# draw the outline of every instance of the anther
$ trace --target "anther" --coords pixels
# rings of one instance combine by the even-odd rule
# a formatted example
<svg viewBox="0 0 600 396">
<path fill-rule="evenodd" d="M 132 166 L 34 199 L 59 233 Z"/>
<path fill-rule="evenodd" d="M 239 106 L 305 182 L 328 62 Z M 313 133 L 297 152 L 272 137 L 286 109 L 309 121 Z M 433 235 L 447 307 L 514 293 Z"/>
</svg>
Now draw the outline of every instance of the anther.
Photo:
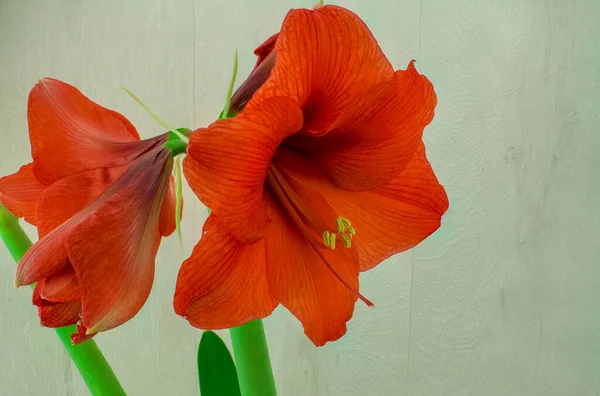
<svg viewBox="0 0 600 396">
<path fill-rule="evenodd" d="M 341 233 L 341 237 L 345 247 L 348 248 L 352 247 L 351 246 L 351 237 L 347 234 L 343 233 L 342 235 Z"/>
<path fill-rule="evenodd" d="M 329 231 L 324 231 L 322 236 L 324 244 L 329 247 L 330 233 Z"/>
<path fill-rule="evenodd" d="M 340 217 L 339 216 L 336 220 L 336 223 L 338 231 L 339 232 L 341 233 L 345 231 L 345 226 L 342 218 Z"/>
<path fill-rule="evenodd" d="M 336 245 L 336 240 L 337 234 L 333 233 L 330 236 L 329 242 L 329 246 L 332 250 L 335 249 Z"/>
</svg>

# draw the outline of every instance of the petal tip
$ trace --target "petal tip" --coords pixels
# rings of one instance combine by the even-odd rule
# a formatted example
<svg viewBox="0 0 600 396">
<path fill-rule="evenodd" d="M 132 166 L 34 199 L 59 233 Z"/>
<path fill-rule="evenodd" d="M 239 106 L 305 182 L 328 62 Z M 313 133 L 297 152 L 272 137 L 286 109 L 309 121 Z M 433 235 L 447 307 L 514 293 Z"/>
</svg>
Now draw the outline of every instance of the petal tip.
<svg viewBox="0 0 600 396">
<path fill-rule="evenodd" d="M 14 279 L 14 284 L 15 288 L 19 288 L 25 285 L 30 284 L 24 279 L 23 278 L 22 272 L 17 270 L 17 272 Z"/>
<path fill-rule="evenodd" d="M 82 343 L 92 338 L 97 334 L 95 333 L 90 333 L 90 330 L 86 328 L 87 327 L 82 324 L 82 320 L 77 323 L 77 331 L 70 336 L 72 345 L 77 345 Z"/>
<path fill-rule="evenodd" d="M 34 280 L 30 279 L 28 275 L 18 267 L 17 270 L 15 277 L 14 282 L 15 287 L 18 288 L 27 285 L 29 285 L 37 281 L 38 281 L 38 279 L 34 279 Z"/>
<path fill-rule="evenodd" d="M 414 59 L 412 59 L 409 63 L 407 67 L 406 71 L 416 72 L 418 73 L 416 68 L 415 66 L 416 60 Z"/>
<path fill-rule="evenodd" d="M 50 82 L 58 81 L 48 77 L 39 77 L 37 78 L 37 82 L 34 87 L 34 88 L 38 86 L 43 87 L 47 87 L 47 84 L 52 83 Z"/>
</svg>

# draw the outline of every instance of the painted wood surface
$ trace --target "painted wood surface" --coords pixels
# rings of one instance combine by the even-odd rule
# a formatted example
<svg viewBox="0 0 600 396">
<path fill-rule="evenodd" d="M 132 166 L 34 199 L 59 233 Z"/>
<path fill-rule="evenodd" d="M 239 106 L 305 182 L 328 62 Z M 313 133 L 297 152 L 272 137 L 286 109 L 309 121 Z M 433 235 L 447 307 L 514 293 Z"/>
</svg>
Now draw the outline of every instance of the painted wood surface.
<svg viewBox="0 0 600 396">
<path fill-rule="evenodd" d="M 450 198 L 451 207 L 439 232 L 411 252 L 396 256 L 361 277 L 361 290 L 377 305 L 372 310 L 359 305 L 345 338 L 317 350 L 303 335 L 301 325 L 282 308 L 265 321 L 280 396 L 397 396 L 495 395 L 552 396 L 600 394 L 600 192 L 600 23 L 600 3 L 593 0 L 412 0 L 388 1 L 340 0 L 338 4 L 354 10 L 366 21 L 395 67 L 403 69 L 411 59 L 433 81 L 439 100 L 435 118 L 424 134 L 429 157 Z M 30 159 L 26 123 L 26 96 L 38 77 L 52 76 L 75 85 L 94 100 L 127 116 L 145 138 L 163 130 L 118 87 L 125 84 L 170 124 L 185 127 L 205 127 L 220 113 L 236 47 L 240 54 L 240 76 L 246 76 L 254 64 L 253 48 L 277 30 L 288 9 L 314 4 L 289 0 L 232 0 L 224 2 L 197 0 L 141 1 L 2 0 L 0 12 L 0 174 L 12 173 Z M 187 188 L 182 247 L 174 236 L 164 241 L 159 252 L 156 281 L 148 303 L 133 321 L 96 339 L 130 395 L 197 395 L 195 350 L 201 334 L 172 312 L 172 296 L 178 267 L 198 239 L 207 211 Z M 87 395 L 85 387 L 53 332 L 38 326 L 29 290 L 13 288 L 14 264 L 5 250 L 0 248 L 0 395 Z"/>
</svg>

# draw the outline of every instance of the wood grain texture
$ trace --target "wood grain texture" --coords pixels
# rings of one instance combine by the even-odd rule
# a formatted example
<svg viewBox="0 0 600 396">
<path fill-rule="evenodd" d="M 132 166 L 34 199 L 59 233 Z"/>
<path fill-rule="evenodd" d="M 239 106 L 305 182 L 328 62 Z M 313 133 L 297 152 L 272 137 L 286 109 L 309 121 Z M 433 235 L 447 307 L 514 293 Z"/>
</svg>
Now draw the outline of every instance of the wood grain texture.
<svg viewBox="0 0 600 396">
<path fill-rule="evenodd" d="M 600 3 L 592 0 L 408 0 L 371 3 L 360 0 L 341 0 L 337 3 L 352 9 L 366 21 L 396 68 L 404 68 L 411 59 L 433 81 L 439 100 L 435 118 L 425 135 L 429 158 L 450 196 L 451 206 L 440 230 L 414 251 L 396 256 L 361 277 L 361 291 L 375 303 L 373 310 L 359 304 L 344 339 L 317 349 L 307 340 L 298 321 L 280 307 L 265 322 L 279 394 L 283 396 L 395 396 L 514 395 L 533 396 L 596 395 L 600 386 L 600 275 L 598 238 L 600 182 L 597 173 L 600 150 L 600 24 Z M 240 79 L 248 74 L 254 63 L 253 49 L 277 30 L 290 7 L 310 7 L 317 1 L 269 0 L 216 2 L 199 0 L 133 1 L 0 1 L 0 174 L 12 173 L 29 159 L 26 118 L 26 96 L 38 77 L 51 76 L 76 85 L 92 99 L 127 116 L 145 138 L 162 132 L 162 128 L 118 88 L 121 83 L 136 93 L 160 116 L 175 126 L 200 127 L 212 122 L 222 107 L 236 47 L 240 55 Z M 175 236 L 164 240 L 158 255 L 156 280 L 150 299 L 137 317 L 120 328 L 97 337 L 98 342 L 130 395 L 198 395 L 195 355 L 200 333 L 173 313 L 172 297 L 178 268 L 200 236 L 207 209 L 186 188 L 182 247 Z M 0 248 L 0 395 L 87 395 L 86 388 L 53 332 L 38 326 L 29 290 L 13 288 L 14 264 L 5 250 Z M 229 342 L 228 332 L 219 332 Z"/>
<path fill-rule="evenodd" d="M 94 100 L 107 107 L 118 110 L 131 120 L 143 138 L 164 132 L 143 110 L 118 87 L 121 83 L 137 94 L 159 115 L 173 125 L 190 127 L 193 120 L 193 2 L 180 0 L 148 2 L 144 1 L 30 1 L 0 1 L 0 99 L 0 123 L 3 142 L 0 149 L 0 173 L 5 174 L 16 171 L 19 165 L 30 160 L 27 135 L 26 108 L 28 91 L 40 77 L 51 76 L 73 84 Z M 177 389 L 179 394 L 197 394 L 197 382 L 194 365 L 198 334 L 172 312 L 172 295 L 178 267 L 184 255 L 175 236 L 163 242 L 159 255 L 156 282 L 149 301 L 136 318 L 114 332 L 96 340 L 130 395 L 169 394 L 169 389 Z M 13 286 L 14 264 L 5 250 L 0 249 L 2 325 L 0 331 L 2 357 L 0 361 L 0 395 L 87 395 L 86 388 L 53 332 L 38 326 L 34 308 L 30 305 L 30 291 L 26 289 L 15 290 Z M 193 236 L 186 232 L 184 246 L 191 251 Z M 188 195 L 186 210 L 193 213 L 197 206 Z M 183 221 L 186 229 L 197 228 L 187 218 Z"/>
<path fill-rule="evenodd" d="M 596 1 L 447 1 L 423 0 L 421 27 L 421 69 L 433 79 L 439 99 L 436 117 L 426 137 L 432 161 L 450 196 L 451 206 L 440 232 L 415 251 L 409 395 L 597 395 L 600 389 L 599 326 L 600 298 L 597 236 L 600 208 L 595 201 L 600 188 L 596 160 L 600 151 L 598 86 L 600 53 L 597 39 L 600 8 Z"/>
</svg>

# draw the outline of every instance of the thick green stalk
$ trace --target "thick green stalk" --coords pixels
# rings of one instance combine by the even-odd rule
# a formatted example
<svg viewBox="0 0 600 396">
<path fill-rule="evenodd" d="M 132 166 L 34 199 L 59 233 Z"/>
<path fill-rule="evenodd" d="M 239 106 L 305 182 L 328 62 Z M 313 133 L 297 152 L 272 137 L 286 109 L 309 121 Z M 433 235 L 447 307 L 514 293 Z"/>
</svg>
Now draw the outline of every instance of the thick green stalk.
<svg viewBox="0 0 600 396">
<path fill-rule="evenodd" d="M 71 341 L 70 335 L 76 332 L 76 325 L 55 329 L 64 346 L 87 386 L 93 396 L 125 396 L 126 394 L 114 373 L 111 367 L 98 347 L 94 340 L 89 340 L 77 345 L 73 345 Z"/>
<path fill-rule="evenodd" d="M 276 391 L 263 324 L 261 320 L 255 320 L 238 327 L 230 329 L 230 333 L 233 346 L 235 360 L 241 392 L 243 396 L 276 396 Z"/>
<path fill-rule="evenodd" d="M 93 396 L 117 396 L 126 395 L 110 366 L 94 341 L 90 340 L 78 345 L 72 345 L 70 335 L 76 332 L 76 325 L 55 329 L 58 335 Z M 0 202 L 0 236 L 14 260 L 18 262 L 28 249 L 32 246 L 32 242 L 20 226 L 18 219 L 6 210 Z"/>
</svg>

